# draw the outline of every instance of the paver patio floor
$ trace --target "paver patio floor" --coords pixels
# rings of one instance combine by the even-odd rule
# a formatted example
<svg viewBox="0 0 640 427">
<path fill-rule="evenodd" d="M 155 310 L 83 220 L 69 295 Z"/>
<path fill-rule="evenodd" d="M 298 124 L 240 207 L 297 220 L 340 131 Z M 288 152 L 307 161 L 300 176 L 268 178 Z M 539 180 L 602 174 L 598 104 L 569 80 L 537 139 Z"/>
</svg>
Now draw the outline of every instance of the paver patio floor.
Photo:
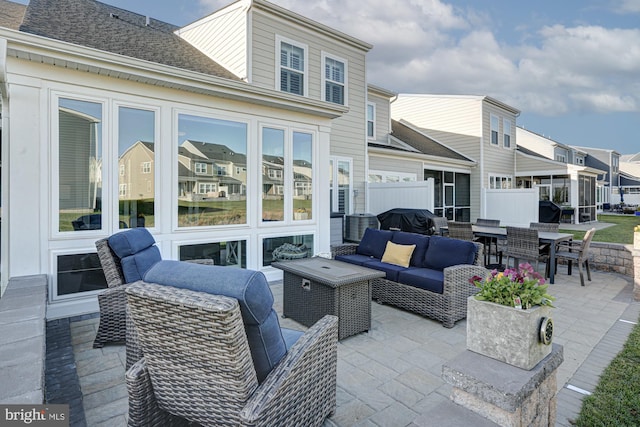
<svg viewBox="0 0 640 427">
<path fill-rule="evenodd" d="M 325 422 L 325 426 L 419 426 L 442 425 L 443 420 L 449 425 L 494 425 L 448 401 L 451 387 L 441 379 L 442 365 L 466 349 L 466 321 L 460 321 L 451 329 L 446 329 L 438 322 L 388 306 L 372 302 L 372 330 L 341 340 L 338 345 L 338 376 L 337 409 L 335 415 Z M 570 420 L 577 415 L 585 391 L 592 391 L 602 370 L 619 351 L 638 318 L 640 304 L 632 299 L 632 279 L 617 274 L 593 272 L 593 281 L 581 288 L 578 275 L 567 276 L 565 267 L 561 267 L 555 283 L 549 290 L 556 298 L 554 314 L 554 342 L 564 345 L 564 362 L 558 370 L 558 426 L 570 426 Z M 71 322 L 71 334 L 78 375 L 82 392 L 87 426 L 109 426 L 126 425 L 127 395 L 124 383 L 125 352 L 123 345 L 113 345 L 98 349 L 91 348 L 98 322 L 97 318 Z M 271 285 L 276 301 L 276 310 L 281 314 L 282 302 L 282 284 L 275 283 Z M 283 326 L 299 329 L 305 328 L 290 319 L 280 319 Z"/>
</svg>

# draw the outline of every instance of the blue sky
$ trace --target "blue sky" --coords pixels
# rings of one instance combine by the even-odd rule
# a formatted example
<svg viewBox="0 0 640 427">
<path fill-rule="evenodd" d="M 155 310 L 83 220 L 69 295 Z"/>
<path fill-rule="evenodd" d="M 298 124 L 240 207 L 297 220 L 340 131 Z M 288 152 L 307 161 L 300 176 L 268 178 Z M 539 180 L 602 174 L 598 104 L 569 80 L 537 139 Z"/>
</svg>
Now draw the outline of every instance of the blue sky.
<svg viewBox="0 0 640 427">
<path fill-rule="evenodd" d="M 489 95 L 522 111 L 516 124 L 565 144 L 614 149 L 624 154 L 640 152 L 640 0 L 545 0 L 529 1 L 497 0 L 415 0 L 409 1 L 367 0 L 272 0 L 276 4 L 375 45 L 367 57 L 368 82 L 399 93 L 427 93 Z M 228 0 L 105 0 L 104 2 L 178 25 L 185 25 L 232 2 Z"/>
</svg>

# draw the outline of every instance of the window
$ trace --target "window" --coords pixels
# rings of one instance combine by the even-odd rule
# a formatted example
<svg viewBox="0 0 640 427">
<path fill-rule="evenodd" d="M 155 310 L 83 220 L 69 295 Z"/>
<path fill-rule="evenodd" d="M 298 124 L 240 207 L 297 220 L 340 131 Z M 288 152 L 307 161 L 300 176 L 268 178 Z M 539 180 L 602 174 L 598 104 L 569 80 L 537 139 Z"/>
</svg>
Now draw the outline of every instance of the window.
<svg viewBox="0 0 640 427">
<path fill-rule="evenodd" d="M 221 180 L 216 184 L 219 178 L 209 175 L 214 183 L 202 183 L 197 181 L 202 178 L 198 171 L 204 171 L 207 163 L 198 161 L 202 166 L 194 167 L 193 171 L 189 169 L 192 159 L 197 156 L 206 157 L 209 164 L 220 162 L 234 166 L 247 167 L 248 123 L 184 114 L 178 114 L 178 137 L 175 148 L 178 154 L 178 169 L 177 184 L 178 192 L 177 215 L 178 227 L 199 227 L 236 224 L 245 224 L 247 220 L 247 211 L 246 188 L 249 177 L 244 175 L 232 180 Z M 218 192 L 219 196 L 203 200 L 202 192 Z M 202 188 L 199 184 L 206 184 Z"/>
<path fill-rule="evenodd" d="M 153 175 L 152 164 L 155 160 L 155 137 L 156 115 L 154 111 L 125 107 L 118 107 L 118 163 L 121 171 L 125 171 L 119 177 L 119 198 L 118 202 L 119 228 L 136 227 L 153 227 L 155 223 L 155 190 L 155 180 Z"/>
<path fill-rule="evenodd" d="M 103 180 L 102 159 L 102 115 L 103 105 L 99 103 L 63 98 L 59 98 L 58 103 L 58 221 L 58 231 L 81 231 L 102 229 L 102 184 Z"/>
<path fill-rule="evenodd" d="M 375 133 L 375 112 L 376 114 L 375 104 L 371 103 L 367 103 L 367 137 L 371 139 L 375 139 L 376 138 Z"/>
<path fill-rule="evenodd" d="M 266 238 L 262 240 L 263 257 L 262 266 L 268 266 L 275 261 L 273 254 L 273 251 L 285 244 L 290 244 L 300 248 L 303 250 L 307 249 L 308 258 L 309 257 L 313 256 L 314 236 L 310 234 L 308 235 L 284 236 L 280 237 Z"/>
<path fill-rule="evenodd" d="M 347 70 L 346 61 L 326 56 L 323 52 L 324 74 L 323 72 L 324 101 L 332 102 L 337 104 L 346 105 L 346 72 Z"/>
<path fill-rule="evenodd" d="M 556 154 L 556 158 L 555 160 L 559 162 L 566 163 L 566 156 L 562 154 Z"/>
<path fill-rule="evenodd" d="M 313 158 L 313 136 L 308 133 L 298 132 L 294 131 L 292 140 L 293 150 L 293 176 L 294 190 L 292 195 L 293 199 L 293 216 L 294 220 L 312 220 L 312 207 Z"/>
<path fill-rule="evenodd" d="M 390 171 L 374 170 L 369 170 L 369 183 L 380 182 L 413 182 L 417 181 L 417 177 L 415 173 L 410 173 Z"/>
<path fill-rule="evenodd" d="M 584 157 L 580 156 L 579 156 L 577 157 L 576 158 L 576 164 L 580 165 L 584 165 Z"/>
<path fill-rule="evenodd" d="M 216 191 L 216 184 L 212 183 L 199 183 L 198 186 L 198 193 L 203 194 L 211 193 Z"/>
<path fill-rule="evenodd" d="M 262 130 L 262 166 L 263 170 L 262 195 L 262 221 L 284 221 L 284 177 L 283 173 L 284 165 L 285 137 L 285 130 L 265 127 Z"/>
<path fill-rule="evenodd" d="M 352 168 L 352 158 L 331 157 L 330 162 L 330 211 L 339 213 L 348 214 L 352 213 L 352 202 L 351 197 L 353 185 L 351 172 Z"/>
<path fill-rule="evenodd" d="M 307 52 L 306 46 L 298 44 L 292 41 L 276 36 L 277 51 L 280 55 L 280 60 L 278 64 L 279 69 L 277 73 L 280 77 L 279 89 L 282 91 L 299 95 L 306 96 L 306 82 L 307 78 L 306 74 Z"/>
<path fill-rule="evenodd" d="M 217 166 L 217 175 L 220 176 L 226 176 L 227 174 L 226 166 Z"/>
<path fill-rule="evenodd" d="M 199 174 L 206 174 L 207 170 L 207 163 L 195 162 L 194 168 L 196 173 Z"/>
<path fill-rule="evenodd" d="M 124 176 L 125 174 L 125 167 L 124 165 L 120 165 L 119 168 L 119 176 Z"/>
<path fill-rule="evenodd" d="M 497 146 L 499 142 L 499 117 L 496 116 L 492 114 L 490 116 L 490 124 L 491 140 L 491 144 Z"/>
<path fill-rule="evenodd" d="M 503 122 L 503 145 L 506 149 L 511 147 L 511 121 L 505 119 Z"/>
<path fill-rule="evenodd" d="M 179 246 L 179 260 L 183 261 L 201 259 L 209 259 L 213 261 L 214 265 L 246 268 L 246 251 L 247 245 L 245 240 L 238 240 L 236 241 L 227 241 L 210 243 L 183 245 Z"/>
<path fill-rule="evenodd" d="M 493 175 L 489 175 L 489 189 L 509 189 L 513 188 L 512 185 L 512 176 Z"/>
</svg>

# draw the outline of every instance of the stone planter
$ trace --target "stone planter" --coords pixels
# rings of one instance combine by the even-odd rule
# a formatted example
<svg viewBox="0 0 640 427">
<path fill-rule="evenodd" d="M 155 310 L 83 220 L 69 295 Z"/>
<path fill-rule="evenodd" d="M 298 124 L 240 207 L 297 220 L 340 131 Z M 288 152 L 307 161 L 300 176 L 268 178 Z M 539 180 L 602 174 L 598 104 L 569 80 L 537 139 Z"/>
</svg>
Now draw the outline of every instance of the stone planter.
<svg viewBox="0 0 640 427">
<path fill-rule="evenodd" d="M 544 319 L 551 319 L 551 307 L 545 306 L 536 306 L 527 310 L 523 310 L 484 301 L 478 301 L 472 295 L 468 298 L 467 321 L 467 349 L 475 352 L 523 369 L 529 370 L 533 368 L 552 351 L 551 336 L 547 334 L 548 343 L 542 343 L 540 331 Z"/>
</svg>

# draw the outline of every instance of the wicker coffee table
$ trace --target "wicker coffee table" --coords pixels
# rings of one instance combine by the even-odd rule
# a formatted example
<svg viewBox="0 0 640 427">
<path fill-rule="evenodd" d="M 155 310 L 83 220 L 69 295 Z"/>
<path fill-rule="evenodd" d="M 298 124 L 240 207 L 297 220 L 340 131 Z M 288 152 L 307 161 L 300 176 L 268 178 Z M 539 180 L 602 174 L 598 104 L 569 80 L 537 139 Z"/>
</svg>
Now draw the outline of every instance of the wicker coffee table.
<svg viewBox="0 0 640 427">
<path fill-rule="evenodd" d="M 324 258 L 308 258 L 304 259 L 272 263 L 271 265 L 284 271 L 283 290 L 283 315 L 309 327 L 327 314 L 339 316 L 339 340 L 370 329 L 371 325 L 371 289 L 369 280 L 386 276 L 384 272 Z"/>
</svg>

